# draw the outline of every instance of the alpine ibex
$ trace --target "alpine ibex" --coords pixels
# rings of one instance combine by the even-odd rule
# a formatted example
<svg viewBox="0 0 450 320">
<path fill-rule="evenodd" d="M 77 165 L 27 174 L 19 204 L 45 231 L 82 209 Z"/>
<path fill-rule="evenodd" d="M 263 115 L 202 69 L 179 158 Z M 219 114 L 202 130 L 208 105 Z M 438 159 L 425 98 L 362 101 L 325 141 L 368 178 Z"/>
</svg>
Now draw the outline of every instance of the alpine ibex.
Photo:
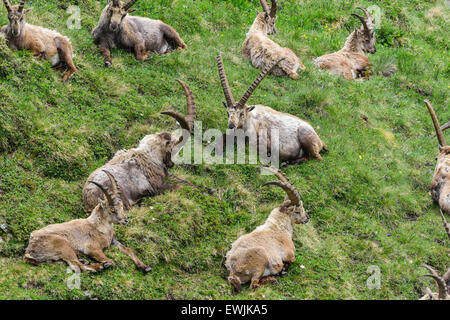
<svg viewBox="0 0 450 320">
<path fill-rule="evenodd" d="M 427 287 L 426 290 L 426 294 L 419 300 L 450 300 L 450 268 L 442 278 L 436 270 L 431 267 L 427 265 L 420 265 L 425 268 L 431 272 L 431 274 L 424 275 L 434 279 L 438 287 L 438 292 L 436 293 L 431 291 L 431 289 Z"/>
<path fill-rule="evenodd" d="M 291 49 L 282 47 L 266 36 L 277 32 L 275 26 L 276 20 L 277 4 L 276 0 L 272 0 L 272 6 L 270 12 L 266 0 L 260 0 L 264 11 L 260 13 L 257 10 L 257 16 L 246 36 L 242 49 L 244 57 L 251 62 L 254 67 L 264 69 L 283 58 L 285 58 L 269 72 L 276 76 L 288 76 L 293 79 L 298 79 L 297 69 L 305 70 L 306 68 L 300 60 Z"/>
<path fill-rule="evenodd" d="M 347 39 L 343 48 L 335 53 L 324 55 L 313 60 L 314 64 L 319 68 L 328 70 L 330 73 L 343 76 L 348 80 L 352 80 L 363 77 L 367 68 L 372 65 L 368 60 L 367 53 L 376 54 L 375 40 L 375 36 L 373 20 L 367 9 L 360 7 L 356 7 L 365 13 L 366 18 L 354 13 L 351 14 L 362 21 L 362 27 L 353 31 Z"/>
<path fill-rule="evenodd" d="M 86 271 L 91 272 L 97 272 L 112 265 L 113 261 L 104 254 L 103 250 L 113 245 L 119 247 L 119 249 L 131 257 L 139 269 L 148 273 L 151 269 L 142 263 L 131 249 L 125 247 L 119 243 L 114 238 L 114 224 L 126 224 L 127 220 L 124 210 L 123 202 L 120 196 L 120 191 L 116 181 L 112 174 L 105 170 L 104 172 L 110 181 L 111 188 L 107 188 L 103 185 L 93 181 L 88 182 L 97 186 L 104 195 L 106 200 L 99 199 L 97 204 L 90 215 L 87 219 L 79 219 L 64 223 L 58 224 L 53 224 L 31 233 L 29 244 L 26 250 L 24 258 L 27 262 L 34 264 L 39 264 L 43 262 L 63 260 L 67 263 L 74 272 Z M 85 265 L 77 258 L 79 253 L 87 255 L 98 261 L 98 263 Z"/>
<path fill-rule="evenodd" d="M 109 186 L 108 178 L 103 171 L 108 169 L 115 177 L 122 190 L 122 200 L 126 209 L 130 208 L 145 196 L 152 196 L 160 194 L 167 190 L 175 189 L 179 186 L 165 183 L 164 180 L 168 175 L 168 169 L 174 165 L 171 158 L 173 151 L 183 140 L 183 135 L 178 138 L 174 138 L 171 134 L 165 132 L 145 136 L 140 142 L 138 147 L 131 149 L 118 151 L 110 161 L 100 168 L 96 170 L 89 176 L 88 181 L 85 185 L 83 191 L 83 201 L 88 213 L 96 206 L 97 199 L 102 197 L 101 191 L 94 187 L 89 181 L 93 181 L 102 185 Z M 191 90 L 183 81 L 177 80 L 182 86 L 185 92 L 187 101 L 187 116 L 185 117 L 180 113 L 172 111 L 165 111 L 164 114 L 174 117 L 180 124 L 183 129 L 192 133 L 195 115 L 195 101 Z"/>
<path fill-rule="evenodd" d="M 267 74 L 276 66 L 279 60 L 266 67 L 238 102 L 234 100 L 226 75 L 223 64 L 221 53 L 219 53 L 217 60 L 220 79 L 226 101 L 224 102 L 228 115 L 228 129 L 243 129 L 250 136 L 255 136 L 259 139 L 267 139 L 267 150 L 271 150 L 271 146 L 274 142 L 279 145 L 279 159 L 287 164 L 294 164 L 299 163 L 309 158 L 322 159 L 320 153 L 322 150 L 327 151 L 326 146 L 319 137 L 311 125 L 295 116 L 288 114 L 279 112 L 269 107 L 261 105 L 247 105 L 246 103 L 254 91 Z M 279 141 L 271 141 L 270 131 L 273 129 L 278 129 Z M 265 137 L 259 133 L 266 129 L 269 134 Z"/>
<path fill-rule="evenodd" d="M 62 77 L 63 82 L 68 80 L 72 74 L 78 71 L 73 62 L 73 57 L 72 46 L 69 39 L 55 31 L 26 23 L 25 15 L 32 8 L 24 9 L 25 0 L 22 0 L 18 6 L 11 6 L 8 0 L 3 0 L 8 13 L 8 25 L 2 27 L 1 31 L 5 36 L 8 46 L 14 50 L 30 50 L 32 55 L 41 59 L 48 59 L 54 69 L 60 71 L 67 70 Z"/>
<path fill-rule="evenodd" d="M 439 144 L 439 152 L 432 182 L 431 187 L 432 198 L 434 202 L 438 204 L 440 208 L 445 214 L 450 215 L 450 146 L 447 146 L 444 136 L 435 112 L 431 104 L 428 100 L 424 100 L 425 103 L 430 113 L 435 129 Z"/>
<path fill-rule="evenodd" d="M 251 281 L 250 288 L 254 289 L 268 282 L 276 281 L 273 276 L 279 274 L 295 261 L 295 248 L 292 238 L 294 224 L 304 224 L 308 222 L 309 218 L 304 209 L 300 196 L 288 179 L 281 171 L 271 168 L 269 170 L 273 172 L 280 181 L 269 182 L 262 185 L 275 185 L 281 187 L 287 194 L 287 198 L 282 205 L 272 210 L 268 218 L 264 224 L 256 228 L 253 232 L 242 236 L 232 244 L 232 249 L 226 254 L 226 267 L 229 272 L 228 280 L 235 292 L 241 292 L 241 284 Z"/>
<path fill-rule="evenodd" d="M 110 48 L 119 48 L 128 49 L 134 51 L 137 60 L 146 60 L 151 53 L 164 54 L 168 53 L 174 50 L 188 48 L 175 29 L 159 20 L 155 20 L 143 17 L 127 15 L 135 10 L 131 8 L 138 0 L 128 0 L 126 3 L 119 0 L 108 0 L 108 5 L 104 8 L 97 26 L 92 32 L 95 44 L 97 44 L 104 57 L 105 66 L 111 66 Z"/>
</svg>

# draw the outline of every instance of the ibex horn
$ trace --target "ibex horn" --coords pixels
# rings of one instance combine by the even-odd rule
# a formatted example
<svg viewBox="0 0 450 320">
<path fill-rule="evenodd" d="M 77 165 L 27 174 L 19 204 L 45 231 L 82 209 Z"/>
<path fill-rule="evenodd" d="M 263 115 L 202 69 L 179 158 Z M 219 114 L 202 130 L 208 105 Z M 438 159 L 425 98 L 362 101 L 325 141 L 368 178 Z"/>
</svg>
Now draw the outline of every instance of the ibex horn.
<svg viewBox="0 0 450 320">
<path fill-rule="evenodd" d="M 194 97 L 192 91 L 188 85 L 180 79 L 176 79 L 176 81 L 180 83 L 180 84 L 183 88 L 186 97 L 187 109 L 187 114 L 186 118 L 189 124 L 191 129 L 190 132 L 193 128 L 195 119 L 196 111 L 196 106 Z"/>
<path fill-rule="evenodd" d="M 277 17 L 276 16 L 277 11 L 278 7 L 278 4 L 276 0 L 271 0 L 272 4 L 271 10 L 270 12 L 270 16 L 273 18 Z"/>
<path fill-rule="evenodd" d="M 450 121 L 445 124 L 441 126 L 441 131 L 445 131 L 446 129 L 450 128 Z M 434 138 L 436 135 L 436 133 L 433 133 L 432 137 Z"/>
<path fill-rule="evenodd" d="M 98 187 L 100 188 L 100 189 L 104 194 L 108 201 L 109 205 L 114 205 L 114 202 L 112 197 L 110 193 L 100 184 L 94 181 L 87 181 L 90 183 L 94 184 Z"/>
<path fill-rule="evenodd" d="M 129 0 L 124 4 L 123 9 L 126 11 L 128 11 L 131 7 L 132 6 L 138 1 L 136 0 Z"/>
<path fill-rule="evenodd" d="M 271 13 L 270 12 L 270 10 L 268 4 L 266 0 L 260 0 L 260 3 L 264 12 L 267 14 Z"/>
<path fill-rule="evenodd" d="M 360 9 L 361 10 L 365 13 L 366 17 L 366 21 L 371 25 L 373 25 L 373 20 L 371 15 L 367 9 L 363 7 L 356 7 L 356 9 Z"/>
<path fill-rule="evenodd" d="M 280 187 L 285 191 L 288 196 L 290 201 L 291 201 L 291 205 L 292 205 L 296 206 L 300 204 L 300 196 L 298 193 L 291 184 L 279 181 L 271 181 L 273 182 L 268 182 L 263 184 L 262 186 L 273 185 L 279 186 Z"/>
<path fill-rule="evenodd" d="M 259 168 L 262 169 L 267 170 L 273 173 L 280 181 L 291 184 L 290 180 L 287 177 L 282 171 L 277 169 L 273 167 L 260 166 Z"/>
<path fill-rule="evenodd" d="M 425 276 L 433 278 L 436 282 L 438 286 L 438 298 L 441 299 L 445 299 L 445 298 L 447 295 L 447 291 L 446 284 L 443 278 L 431 267 L 427 265 L 423 264 L 421 266 L 429 270 L 432 273 L 425 275 Z"/>
<path fill-rule="evenodd" d="M 117 182 L 117 181 L 113 175 L 108 171 L 106 170 L 102 170 L 108 177 L 110 181 L 112 186 L 113 194 L 116 196 L 118 196 L 120 192 L 119 189 Z"/>
<path fill-rule="evenodd" d="M 445 147 L 446 145 L 445 139 L 439 123 L 437 117 L 433 108 L 429 100 L 424 100 L 425 103 L 430 113 L 435 129 L 438 139 L 438 141 L 441 147 Z"/>
<path fill-rule="evenodd" d="M 22 13 L 24 8 L 25 2 L 25 0 L 21 0 L 21 2 L 19 4 L 18 12 L 21 13 Z"/>
<path fill-rule="evenodd" d="M 367 22 L 364 17 L 361 16 L 357 14 L 353 13 L 350 14 L 356 17 L 360 20 L 361 20 L 361 21 L 363 25 L 365 30 L 370 30 L 367 24 Z"/>
<path fill-rule="evenodd" d="M 237 104 L 236 103 L 237 108 L 243 108 L 246 103 L 255 90 L 261 82 L 266 76 L 269 73 L 282 61 L 286 58 L 282 58 L 275 62 L 271 65 L 267 66 L 257 78 L 249 88 L 244 94 Z"/>
<path fill-rule="evenodd" d="M 220 51 L 217 57 L 217 60 L 219 75 L 221 83 L 225 98 L 226 98 L 227 107 L 231 108 L 235 105 L 235 101 L 231 92 L 231 91 L 227 78 L 223 63 L 222 56 L 221 52 Z"/>
<path fill-rule="evenodd" d="M 10 4 L 8 0 L 3 0 L 3 1 L 8 12 L 8 13 L 11 12 L 12 9 Z"/>
</svg>

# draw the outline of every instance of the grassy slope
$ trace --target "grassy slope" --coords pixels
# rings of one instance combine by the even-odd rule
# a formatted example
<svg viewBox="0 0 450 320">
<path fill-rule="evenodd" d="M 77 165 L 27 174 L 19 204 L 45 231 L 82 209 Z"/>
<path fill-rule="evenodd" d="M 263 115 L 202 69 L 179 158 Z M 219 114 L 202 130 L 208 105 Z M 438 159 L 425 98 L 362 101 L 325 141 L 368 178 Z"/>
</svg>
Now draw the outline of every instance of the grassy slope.
<svg viewBox="0 0 450 320">
<path fill-rule="evenodd" d="M 220 103 L 222 96 L 215 65 L 215 55 L 223 50 L 226 69 L 235 95 L 241 94 L 259 73 L 241 57 L 241 44 L 254 16 L 258 1 L 157 0 L 140 2 L 137 14 L 161 19 L 175 27 L 189 46 L 189 50 L 165 56 L 152 56 L 144 63 L 136 61 L 131 53 L 113 50 L 113 68 L 105 69 L 90 34 L 102 9 L 96 0 L 79 1 L 82 13 L 82 30 L 67 30 L 65 9 L 71 1 L 42 0 L 29 15 L 29 22 L 54 28 L 71 37 L 76 55 L 75 62 L 81 71 L 67 84 L 62 84 L 47 62 L 36 62 L 25 52 L 12 53 L 0 42 L 0 221 L 7 221 L 12 235 L 0 234 L 7 242 L 0 245 L 0 298 L 86 298 L 86 294 L 99 299 L 232 298 L 223 263 L 231 242 L 263 222 L 272 208 L 281 202 L 283 194 L 276 189 L 259 189 L 265 180 L 253 166 L 204 165 L 194 169 L 176 167 L 174 172 L 196 183 L 218 189 L 218 196 L 206 196 L 187 188 L 145 200 L 145 206 L 130 211 L 131 222 L 129 228 L 117 227 L 118 237 L 155 269 L 146 277 L 136 270 L 130 260 L 115 249 L 106 251 L 117 263 L 116 267 L 97 275 L 82 274 L 81 290 L 66 290 L 66 266 L 62 264 L 27 265 L 21 260 L 30 232 L 51 223 L 63 222 L 84 216 L 81 198 L 82 186 L 88 174 L 108 160 L 117 149 L 133 147 L 146 134 L 174 128 L 174 122 L 158 112 L 171 106 L 184 111 L 185 105 L 182 91 L 174 79 L 178 77 L 188 82 L 197 98 L 199 119 L 205 128 L 226 128 L 226 114 Z M 253 292 L 246 290 L 235 298 L 309 299 L 416 299 L 431 281 L 422 277 L 421 263 L 427 263 L 443 271 L 449 264 L 449 241 L 443 232 L 437 208 L 431 201 L 428 192 L 437 153 L 437 141 L 430 139 L 432 124 L 423 102 L 425 94 L 432 101 L 441 122 L 449 119 L 448 98 L 449 57 L 448 52 L 448 8 L 443 1 L 313 1 L 282 1 L 276 40 L 299 54 L 307 68 L 298 82 L 283 78 L 267 77 L 250 101 L 265 104 L 278 110 L 292 113 L 312 123 L 331 150 L 321 162 L 313 161 L 284 170 L 302 192 L 305 207 L 312 217 L 310 224 L 295 227 L 296 262 L 277 285 L 269 285 Z M 389 64 L 396 64 L 399 70 L 389 79 L 377 74 L 366 82 L 351 82 L 314 70 L 311 61 L 313 57 L 339 49 L 357 20 L 348 16 L 356 5 L 380 5 L 384 14 L 378 36 L 377 54 L 370 57 L 377 73 Z M 369 290 L 366 286 L 369 265 L 380 266 L 383 283 L 380 290 Z M 3 6 L 0 10 L 0 24 L 7 23 Z M 374 126 L 367 126 L 359 117 L 365 114 Z"/>
</svg>

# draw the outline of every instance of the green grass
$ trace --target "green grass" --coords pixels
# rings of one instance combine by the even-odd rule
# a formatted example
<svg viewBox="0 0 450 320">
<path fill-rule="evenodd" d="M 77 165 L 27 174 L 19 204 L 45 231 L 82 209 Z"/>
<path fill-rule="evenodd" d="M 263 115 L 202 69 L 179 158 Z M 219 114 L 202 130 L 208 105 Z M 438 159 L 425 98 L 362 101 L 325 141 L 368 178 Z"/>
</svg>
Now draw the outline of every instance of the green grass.
<svg viewBox="0 0 450 320">
<path fill-rule="evenodd" d="M 311 219 L 308 224 L 295 227 L 296 261 L 278 283 L 232 296 L 223 259 L 235 239 L 264 222 L 271 209 L 281 204 L 283 193 L 275 188 L 259 188 L 269 178 L 260 176 L 255 166 L 201 165 L 196 167 L 176 166 L 173 172 L 197 184 L 218 189 L 217 195 L 209 196 L 187 188 L 144 200 L 144 207 L 131 209 L 129 227 L 116 227 L 117 236 L 154 269 L 148 276 L 141 274 L 127 257 L 114 248 L 105 251 L 116 262 L 116 266 L 99 274 L 81 274 L 81 289 L 68 290 L 65 281 L 68 277 L 65 264 L 28 265 L 21 260 L 31 232 L 46 225 L 84 217 L 81 195 L 84 182 L 90 173 L 110 159 L 117 149 L 134 147 L 145 134 L 174 130 L 175 121 L 158 113 L 167 108 L 186 109 L 181 87 L 173 80 L 180 77 L 191 86 L 197 101 L 197 119 L 203 121 L 203 128 L 225 128 L 227 121 L 215 60 L 218 51 L 222 51 L 230 83 L 236 96 L 243 93 L 260 72 L 242 58 L 241 45 L 259 7 L 259 1 L 156 0 L 140 1 L 135 14 L 163 20 L 175 27 L 190 48 L 167 56 L 152 56 L 145 62 L 139 62 L 128 52 L 112 50 L 113 68 L 106 69 L 90 34 L 106 1 L 78 0 L 82 15 L 82 30 L 69 30 L 66 26 L 68 1 L 41 0 L 28 15 L 28 22 L 56 29 L 71 38 L 79 71 L 66 85 L 61 83 L 59 74 L 52 71 L 48 62 L 36 61 L 27 52 L 11 52 L 0 39 L 0 223 L 7 222 L 9 235 L 0 230 L 0 288 L 0 299 L 166 299 L 417 299 L 427 286 L 435 286 L 418 265 L 425 262 L 444 272 L 449 265 L 449 242 L 442 228 L 437 206 L 432 203 L 429 190 L 437 153 L 437 141 L 430 138 L 433 128 L 423 100 L 430 99 L 442 124 L 450 118 L 449 103 L 448 6 L 442 1 L 340 1 L 317 0 L 282 1 L 274 40 L 298 53 L 307 68 L 298 81 L 268 76 L 252 97 L 250 103 L 261 103 L 298 116 L 310 122 L 331 150 L 321 162 L 313 161 L 284 169 L 299 190 Z M 311 58 L 339 49 L 358 20 L 349 16 L 355 6 L 378 5 L 384 13 L 377 34 L 377 53 L 369 58 L 375 65 L 371 81 L 350 82 L 317 70 L 312 66 Z M 377 265 L 381 271 L 381 290 L 369 290 L 366 285 L 367 267 Z M 391 63 L 398 69 L 390 79 L 380 74 Z M 0 8 L 0 25 L 6 24 L 6 9 Z M 366 114 L 372 125 L 368 126 L 359 117 Z"/>
</svg>

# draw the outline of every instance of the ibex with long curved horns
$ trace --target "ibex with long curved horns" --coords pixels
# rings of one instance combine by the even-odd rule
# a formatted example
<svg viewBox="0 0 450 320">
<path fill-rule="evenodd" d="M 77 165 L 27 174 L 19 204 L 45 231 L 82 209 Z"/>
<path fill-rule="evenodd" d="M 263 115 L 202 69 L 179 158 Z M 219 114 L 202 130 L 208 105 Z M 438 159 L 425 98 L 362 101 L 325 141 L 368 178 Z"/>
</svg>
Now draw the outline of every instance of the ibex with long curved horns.
<svg viewBox="0 0 450 320">
<path fill-rule="evenodd" d="M 160 194 L 167 190 L 177 189 L 179 186 L 165 183 L 164 180 L 168 175 L 168 169 L 174 165 L 171 158 L 174 151 L 183 140 L 183 136 L 175 137 L 169 133 L 165 132 L 145 136 L 136 148 L 118 151 L 112 159 L 107 163 L 93 172 L 89 177 L 83 189 L 83 199 L 87 212 L 90 212 L 95 205 L 98 198 L 102 198 L 102 195 L 98 188 L 94 188 L 89 181 L 93 181 L 103 185 L 109 186 L 108 178 L 103 172 L 105 169 L 113 173 L 122 189 L 122 199 L 126 209 L 130 208 L 145 196 L 152 196 Z M 176 119 L 184 130 L 192 132 L 193 128 L 196 109 L 194 98 L 190 89 L 183 81 L 177 80 L 182 86 L 186 95 L 187 103 L 187 117 L 176 111 L 165 111 L 163 113 Z"/>
<path fill-rule="evenodd" d="M 429 101 L 425 99 L 425 103 L 430 113 L 435 129 L 439 144 L 439 152 L 433 178 L 431 185 L 431 190 L 433 201 L 438 204 L 440 208 L 445 214 L 450 215 L 450 146 L 447 146 L 444 136 L 435 112 Z"/>
<path fill-rule="evenodd" d="M 118 0 L 108 0 L 108 5 L 104 8 L 97 26 L 92 32 L 95 44 L 97 44 L 104 57 L 105 66 L 111 66 L 110 48 L 118 48 L 129 49 L 133 51 L 137 60 L 146 60 L 151 53 L 162 54 L 166 54 L 174 50 L 188 48 L 175 29 L 159 20 L 155 20 L 143 17 L 128 15 L 135 10 L 131 8 L 138 0 L 129 0 L 125 2 Z"/>
<path fill-rule="evenodd" d="M 294 224 L 304 224 L 308 222 L 309 218 L 303 207 L 300 196 L 288 179 L 281 171 L 271 168 L 267 168 L 275 174 L 279 181 L 268 182 L 262 186 L 275 185 L 283 189 L 287 193 L 287 198 L 283 204 L 272 210 L 268 218 L 264 224 L 258 227 L 252 232 L 242 236 L 233 243 L 231 249 L 226 256 L 226 267 L 229 272 L 228 280 L 235 292 L 241 292 L 241 284 L 251 281 L 250 288 L 253 289 L 268 282 L 275 281 L 274 275 L 277 275 L 288 268 L 295 260 L 295 248 L 292 238 Z"/>
<path fill-rule="evenodd" d="M 31 233 L 29 244 L 26 250 L 24 258 L 27 262 L 34 264 L 39 264 L 43 262 L 52 261 L 64 260 L 74 272 L 86 271 L 91 272 L 98 272 L 110 266 L 114 262 L 103 253 L 104 249 L 108 248 L 112 245 L 116 246 L 132 258 L 138 268 L 144 272 L 148 272 L 152 269 L 142 263 L 131 249 L 127 248 L 116 241 L 114 237 L 114 224 L 126 224 L 127 220 L 124 209 L 119 187 L 113 175 L 109 171 L 103 171 L 110 181 L 110 188 L 93 181 L 88 182 L 96 186 L 104 194 L 105 200 L 99 199 L 90 216 L 86 219 L 79 219 L 64 223 L 58 224 L 53 224 Z M 99 263 L 84 265 L 78 258 L 79 253 L 87 255 L 95 259 Z"/>
<path fill-rule="evenodd" d="M 367 68 L 372 65 L 368 60 L 367 53 L 376 54 L 374 24 L 371 16 L 367 9 L 360 7 L 356 7 L 363 11 L 366 17 L 365 18 L 352 12 L 352 15 L 358 18 L 362 23 L 362 27 L 353 31 L 347 39 L 343 48 L 335 53 L 324 55 L 313 60 L 314 64 L 320 68 L 324 69 L 333 74 L 344 76 L 348 80 L 352 80 L 363 77 Z"/>
<path fill-rule="evenodd" d="M 280 61 L 276 61 L 266 67 L 238 102 L 234 100 L 226 75 L 223 64 L 221 53 L 219 53 L 217 60 L 220 79 L 226 101 L 224 104 L 228 114 L 228 129 L 243 129 L 250 136 L 255 136 L 262 141 L 267 140 L 267 150 L 271 150 L 271 145 L 275 143 L 279 145 L 279 159 L 287 164 L 296 164 L 309 158 L 322 159 L 320 152 L 323 150 L 327 150 L 326 146 L 319 137 L 311 125 L 295 116 L 288 114 L 279 112 L 269 107 L 261 105 L 247 105 L 248 100 L 254 91 L 264 78 Z M 271 141 L 270 132 L 273 128 L 278 130 L 279 141 Z M 267 129 L 267 136 L 259 134 Z"/>
<path fill-rule="evenodd" d="M 305 70 L 304 65 L 291 49 L 282 47 L 266 36 L 270 34 L 276 33 L 276 20 L 277 4 L 276 0 L 272 0 L 272 6 L 270 12 L 266 0 L 260 0 L 263 10 L 260 14 L 257 10 L 257 16 L 246 36 L 242 49 L 244 57 L 251 62 L 254 67 L 264 69 L 275 62 L 284 59 L 269 72 L 276 76 L 288 76 L 293 79 L 298 79 L 297 69 Z"/>
<path fill-rule="evenodd" d="M 3 0 L 8 13 L 8 25 L 2 27 L 1 31 L 5 36 L 9 47 L 14 50 L 30 50 L 32 55 L 41 59 L 48 59 L 51 63 L 53 68 L 60 71 L 67 70 L 62 77 L 63 82 L 68 80 L 72 74 L 78 71 L 73 62 L 73 57 L 72 46 L 68 38 L 55 31 L 26 23 L 25 15 L 32 8 L 24 9 L 25 0 L 21 0 L 20 4 L 16 6 L 11 6 L 8 0 Z"/>
<path fill-rule="evenodd" d="M 437 271 L 430 266 L 426 265 L 420 265 L 430 271 L 430 274 L 424 275 L 434 279 L 438 287 L 438 293 L 432 292 L 431 288 L 426 287 L 426 294 L 419 300 L 450 300 L 450 270 L 449 268 L 442 278 Z"/>
</svg>

